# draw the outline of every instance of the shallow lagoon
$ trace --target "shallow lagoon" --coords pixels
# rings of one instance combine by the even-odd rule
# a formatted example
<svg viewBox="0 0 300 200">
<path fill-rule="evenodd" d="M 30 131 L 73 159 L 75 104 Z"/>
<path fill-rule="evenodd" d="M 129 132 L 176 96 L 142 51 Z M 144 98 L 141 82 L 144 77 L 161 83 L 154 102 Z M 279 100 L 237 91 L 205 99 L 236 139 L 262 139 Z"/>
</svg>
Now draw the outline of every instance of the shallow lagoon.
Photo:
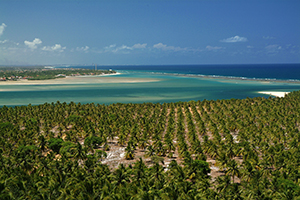
<svg viewBox="0 0 300 200">
<path fill-rule="evenodd" d="M 70 84 L 66 83 L 39 85 L 41 84 L 27 85 L 0 85 L 0 105 L 14 106 L 17 105 L 27 105 L 31 103 L 33 105 L 54 102 L 58 101 L 63 102 L 97 103 L 101 104 L 124 103 L 136 103 L 151 102 L 155 103 L 172 102 L 196 100 L 202 100 L 206 99 L 211 100 L 236 98 L 241 99 L 249 97 L 267 97 L 270 95 L 259 94 L 258 91 L 278 91 L 287 92 L 300 90 L 300 84 L 280 82 L 255 81 L 243 80 L 218 79 L 168 75 L 164 74 L 154 74 L 146 72 L 122 71 L 120 75 L 106 76 L 103 80 L 103 77 L 98 77 L 100 81 L 73 82 Z M 85 79 L 89 79 L 87 76 Z"/>
</svg>

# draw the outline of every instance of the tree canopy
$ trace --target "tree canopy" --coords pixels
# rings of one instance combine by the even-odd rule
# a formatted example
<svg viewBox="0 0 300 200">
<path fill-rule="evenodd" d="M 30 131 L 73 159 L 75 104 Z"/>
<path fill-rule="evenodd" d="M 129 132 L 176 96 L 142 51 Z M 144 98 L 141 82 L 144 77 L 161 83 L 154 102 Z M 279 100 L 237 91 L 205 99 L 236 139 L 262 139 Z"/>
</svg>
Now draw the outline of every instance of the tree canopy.
<svg viewBox="0 0 300 200">
<path fill-rule="evenodd" d="M 0 107 L 0 199 L 298 199 L 300 195 L 300 91 L 290 93 L 283 98 L 256 98 L 221 100 L 210 100 L 156 104 L 151 103 L 135 104 L 123 104 L 119 103 L 110 105 L 65 103 L 57 102 L 34 106 Z"/>
</svg>

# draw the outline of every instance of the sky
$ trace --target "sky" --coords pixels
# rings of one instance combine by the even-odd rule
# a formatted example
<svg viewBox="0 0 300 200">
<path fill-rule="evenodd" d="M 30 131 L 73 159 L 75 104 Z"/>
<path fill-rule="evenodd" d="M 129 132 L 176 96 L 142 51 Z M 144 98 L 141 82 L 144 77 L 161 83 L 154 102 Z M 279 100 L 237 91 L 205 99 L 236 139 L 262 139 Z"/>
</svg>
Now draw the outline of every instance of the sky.
<svg viewBox="0 0 300 200">
<path fill-rule="evenodd" d="M 158 65 L 189 64 L 246 64 L 269 63 L 300 63 L 300 0 L 294 0 L 139 0 L 16 0 L 0 0 L 0 65 L 58 65 L 62 64 L 93 65 Z"/>
</svg>

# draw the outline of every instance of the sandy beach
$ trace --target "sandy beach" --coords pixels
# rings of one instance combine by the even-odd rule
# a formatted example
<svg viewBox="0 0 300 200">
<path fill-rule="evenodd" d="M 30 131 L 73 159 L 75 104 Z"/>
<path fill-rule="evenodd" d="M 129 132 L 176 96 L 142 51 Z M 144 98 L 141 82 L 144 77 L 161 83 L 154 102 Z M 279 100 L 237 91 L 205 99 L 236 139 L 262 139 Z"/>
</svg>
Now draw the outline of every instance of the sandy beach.
<svg viewBox="0 0 300 200">
<path fill-rule="evenodd" d="M 269 91 L 262 91 L 257 93 L 264 94 L 265 94 L 277 97 L 283 97 L 290 92 L 283 92 Z"/>
<path fill-rule="evenodd" d="M 132 83 L 151 82 L 155 82 L 160 81 L 159 79 L 145 78 L 132 78 L 113 76 L 103 75 L 105 76 L 77 76 L 75 77 L 71 76 L 64 78 L 53 79 L 47 80 L 29 80 L 7 81 L 0 81 L 0 86 L 3 85 L 55 85 L 60 84 L 58 85 L 73 84 L 83 84 L 104 83 Z"/>
</svg>

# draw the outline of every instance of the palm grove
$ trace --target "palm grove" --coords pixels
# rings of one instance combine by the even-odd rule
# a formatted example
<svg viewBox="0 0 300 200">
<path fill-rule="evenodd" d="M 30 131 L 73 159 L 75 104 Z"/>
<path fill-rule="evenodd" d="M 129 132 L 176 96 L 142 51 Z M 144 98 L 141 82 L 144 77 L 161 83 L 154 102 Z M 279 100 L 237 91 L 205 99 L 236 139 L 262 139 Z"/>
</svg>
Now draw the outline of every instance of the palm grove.
<svg viewBox="0 0 300 200">
<path fill-rule="evenodd" d="M 138 104 L 114 104 L 110 105 L 70 103 L 47 103 L 36 106 L 5 107 L 0 108 L 0 199 L 169 199 L 294 199 L 300 196 L 300 131 L 300 92 L 292 92 L 283 98 L 256 98 L 221 100 L 210 100 L 157 104 L 150 103 Z M 124 158 L 115 167 L 106 160 L 114 147 L 124 150 Z M 217 175 L 213 175 L 214 168 Z"/>
</svg>

